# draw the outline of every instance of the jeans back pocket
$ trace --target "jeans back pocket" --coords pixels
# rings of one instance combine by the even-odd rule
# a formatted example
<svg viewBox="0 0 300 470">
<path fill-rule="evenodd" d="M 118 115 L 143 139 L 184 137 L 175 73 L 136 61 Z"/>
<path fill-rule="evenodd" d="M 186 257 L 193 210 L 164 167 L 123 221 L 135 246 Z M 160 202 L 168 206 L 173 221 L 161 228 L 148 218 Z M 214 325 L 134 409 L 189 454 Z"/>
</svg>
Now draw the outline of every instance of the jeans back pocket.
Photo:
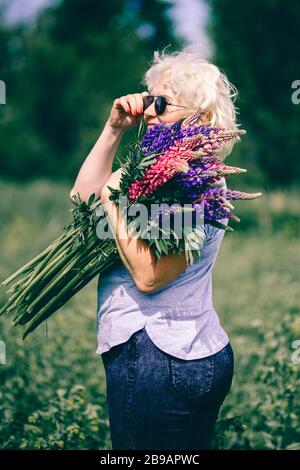
<svg viewBox="0 0 300 470">
<path fill-rule="evenodd" d="M 171 373 L 171 380 L 173 388 L 180 394 L 188 398 L 196 398 L 209 392 L 212 386 L 214 375 L 214 356 L 212 355 L 207 357 L 193 360 L 185 360 L 173 357 L 170 359 Z"/>
</svg>

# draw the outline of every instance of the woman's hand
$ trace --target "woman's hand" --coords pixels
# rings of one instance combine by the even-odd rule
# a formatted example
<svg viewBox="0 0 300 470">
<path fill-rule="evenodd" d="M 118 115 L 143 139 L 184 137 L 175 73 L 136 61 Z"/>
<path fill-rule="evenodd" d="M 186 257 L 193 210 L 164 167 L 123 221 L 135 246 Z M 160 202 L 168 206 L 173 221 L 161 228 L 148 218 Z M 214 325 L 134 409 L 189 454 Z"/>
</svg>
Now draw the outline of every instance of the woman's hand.
<svg viewBox="0 0 300 470">
<path fill-rule="evenodd" d="M 127 129 L 133 127 L 139 124 L 141 119 L 143 115 L 143 97 L 150 94 L 146 91 L 141 93 L 129 94 L 121 97 L 114 100 L 112 108 L 108 119 L 108 123 L 112 128 Z"/>
</svg>

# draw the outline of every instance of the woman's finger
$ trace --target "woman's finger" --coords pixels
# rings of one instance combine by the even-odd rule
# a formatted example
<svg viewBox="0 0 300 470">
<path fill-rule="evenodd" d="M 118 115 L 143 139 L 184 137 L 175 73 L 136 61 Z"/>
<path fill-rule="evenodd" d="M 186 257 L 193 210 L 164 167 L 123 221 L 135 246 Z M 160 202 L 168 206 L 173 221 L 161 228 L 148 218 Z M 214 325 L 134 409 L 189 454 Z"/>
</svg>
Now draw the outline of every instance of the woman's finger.
<svg viewBox="0 0 300 470">
<path fill-rule="evenodd" d="M 118 107 L 122 107 L 125 112 L 133 114 L 135 116 L 142 114 L 143 110 L 143 96 L 149 95 L 150 94 L 146 91 L 142 92 L 143 93 L 130 94 L 122 96 L 114 101 L 114 104 L 120 106 Z"/>
<path fill-rule="evenodd" d="M 130 103 L 133 115 L 136 116 L 141 115 L 143 111 L 143 99 L 141 93 L 135 93 L 137 94 L 128 95 L 130 99 Z"/>
<path fill-rule="evenodd" d="M 140 93 L 139 93 L 135 94 L 135 95 L 137 103 L 137 112 L 138 114 L 142 114 L 143 112 L 143 106 L 144 108 L 143 101 L 143 95 Z"/>
<path fill-rule="evenodd" d="M 126 96 L 123 96 L 115 100 L 117 105 L 121 105 L 124 111 L 128 113 L 131 112 L 129 105 L 125 97 Z"/>
<path fill-rule="evenodd" d="M 138 115 L 137 114 L 137 102 L 134 95 L 132 94 L 130 94 L 126 96 L 126 100 L 127 100 L 130 106 L 131 114 L 134 116 Z"/>
</svg>

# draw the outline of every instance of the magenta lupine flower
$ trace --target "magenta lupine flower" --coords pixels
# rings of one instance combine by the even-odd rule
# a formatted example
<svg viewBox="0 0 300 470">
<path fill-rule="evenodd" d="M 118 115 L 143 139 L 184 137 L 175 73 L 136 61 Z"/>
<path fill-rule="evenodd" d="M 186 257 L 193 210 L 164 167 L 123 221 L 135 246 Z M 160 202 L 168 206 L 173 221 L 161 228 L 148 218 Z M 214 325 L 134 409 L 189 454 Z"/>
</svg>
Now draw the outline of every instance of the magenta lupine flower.
<svg viewBox="0 0 300 470">
<path fill-rule="evenodd" d="M 155 157 L 153 164 L 145 169 L 141 178 L 132 182 L 128 189 L 128 199 L 135 201 L 140 197 L 147 197 L 164 186 L 170 180 L 174 177 L 174 187 L 180 191 L 175 195 L 190 201 L 195 209 L 204 205 L 204 214 L 206 223 L 210 223 L 227 218 L 238 221 L 238 217 L 231 213 L 232 206 L 228 199 L 253 199 L 261 195 L 261 193 L 248 193 L 219 188 L 214 185 L 224 177 L 239 174 L 248 170 L 224 164 L 214 153 L 223 143 L 245 133 L 244 130 L 227 130 L 203 126 L 194 125 L 193 119 L 197 119 L 196 115 L 183 121 L 181 126 L 177 123 L 171 126 L 158 125 L 153 127 L 144 138 L 142 148 L 143 154 L 160 154 Z"/>
<path fill-rule="evenodd" d="M 186 131 L 189 128 L 185 128 L 184 137 L 172 143 L 172 140 L 168 140 L 169 144 L 169 148 L 161 155 L 156 158 L 156 162 L 150 167 L 146 169 L 143 177 L 130 185 L 128 192 L 128 197 L 132 200 L 136 200 L 141 196 L 145 196 L 149 195 L 161 187 L 176 174 L 187 170 L 187 166 L 182 164 L 184 161 L 188 163 L 194 159 L 199 159 L 210 155 L 226 141 L 231 139 L 236 136 L 245 132 L 244 130 L 230 131 L 220 130 L 217 128 L 205 128 L 205 126 L 194 126 L 192 135 Z M 159 127 L 160 132 L 164 132 L 164 126 L 160 125 L 154 127 Z M 215 165 L 218 164 L 215 156 Z M 160 140 L 155 133 L 157 141 Z M 195 135 L 195 129 L 199 131 Z M 216 182 L 216 179 L 211 180 Z M 224 172 L 226 170 L 224 165 Z"/>
<path fill-rule="evenodd" d="M 169 149 L 163 155 L 158 157 L 156 162 L 150 167 L 146 169 L 143 178 L 134 182 L 129 189 L 129 199 L 135 200 L 140 196 L 147 196 L 162 186 L 168 181 L 177 173 L 187 168 L 184 164 L 188 162 L 191 158 L 195 158 L 195 152 L 192 151 L 183 147 L 179 148 L 174 146 Z M 199 158 L 199 153 L 197 153 L 197 158 Z"/>
</svg>

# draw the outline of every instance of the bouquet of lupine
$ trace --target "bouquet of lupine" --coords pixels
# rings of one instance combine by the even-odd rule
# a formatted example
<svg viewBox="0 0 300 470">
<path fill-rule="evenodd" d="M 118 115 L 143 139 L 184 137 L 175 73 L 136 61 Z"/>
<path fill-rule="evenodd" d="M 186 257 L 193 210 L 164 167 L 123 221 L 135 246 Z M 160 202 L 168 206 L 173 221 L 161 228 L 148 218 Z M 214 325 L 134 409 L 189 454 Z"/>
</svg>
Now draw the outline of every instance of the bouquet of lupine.
<svg viewBox="0 0 300 470">
<path fill-rule="evenodd" d="M 228 201 L 239 199 L 253 199 L 259 197 L 262 193 L 248 193 L 224 188 L 221 182 L 223 178 L 241 173 L 247 170 L 224 164 L 214 153 L 223 143 L 245 133 L 245 130 L 226 130 L 197 124 L 199 116 L 197 111 L 186 118 L 171 124 L 159 124 L 152 127 L 142 137 L 143 125 L 142 120 L 136 139 L 129 144 L 118 189 L 110 188 L 110 200 L 120 207 L 121 213 L 126 209 L 128 235 L 141 237 L 147 242 L 159 260 L 162 255 L 184 252 L 189 265 L 200 255 L 204 240 L 204 223 L 213 225 L 228 231 L 234 228 L 220 221 L 226 219 L 240 222 L 239 218 L 232 213 L 233 205 Z M 103 274 L 112 267 L 121 262 L 114 236 L 108 236 L 105 229 L 109 224 L 101 198 L 93 194 L 86 203 L 78 194 L 73 197 L 73 222 L 63 229 L 62 234 L 41 253 L 0 284 L 4 285 L 13 284 L 8 291 L 10 298 L 0 311 L 0 315 L 5 312 L 13 314 L 13 324 L 25 326 L 23 333 L 23 339 L 62 306 L 98 274 Z M 143 220 L 135 215 L 142 207 L 145 216 Z M 178 216 L 182 216 L 180 226 L 182 230 L 178 233 Z M 154 216 L 151 208 L 155 207 Z"/>
</svg>

